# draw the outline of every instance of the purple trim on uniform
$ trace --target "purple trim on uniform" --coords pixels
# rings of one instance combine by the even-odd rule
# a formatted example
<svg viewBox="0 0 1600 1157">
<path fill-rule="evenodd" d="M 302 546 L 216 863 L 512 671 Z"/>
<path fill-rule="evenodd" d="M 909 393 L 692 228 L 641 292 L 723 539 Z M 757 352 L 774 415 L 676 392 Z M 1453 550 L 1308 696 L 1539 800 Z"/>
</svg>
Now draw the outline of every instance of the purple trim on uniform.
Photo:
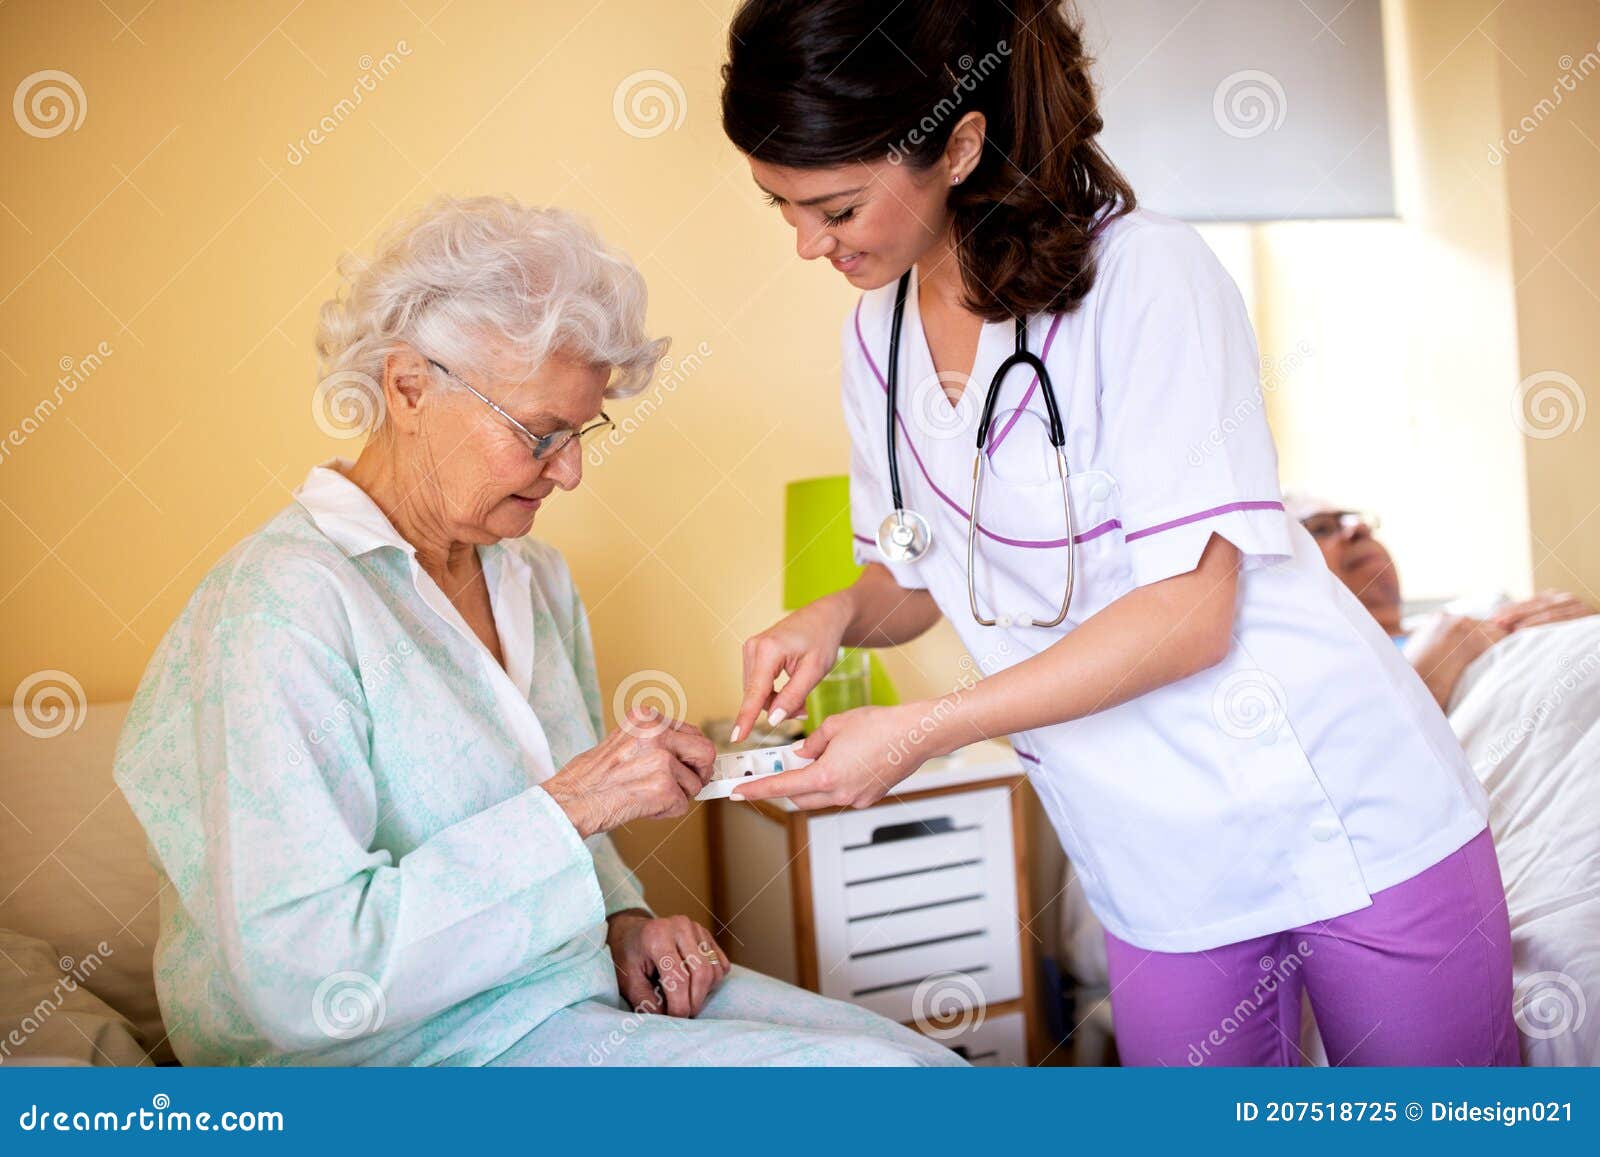
<svg viewBox="0 0 1600 1157">
<path fill-rule="evenodd" d="M 1254 510 L 1284 510 L 1284 504 L 1279 501 L 1256 500 L 1235 502 L 1212 508 L 1150 527 L 1130 532 L 1125 535 L 1125 541 L 1131 542 L 1143 537 L 1230 512 Z"/>
<path fill-rule="evenodd" d="M 941 489 L 933 479 L 906 427 L 904 420 L 897 411 L 895 420 L 916 463 L 933 492 L 963 519 L 971 519 L 970 513 Z M 1068 545 L 1065 538 L 1039 541 L 1014 539 L 999 535 L 983 527 L 980 522 L 977 527 L 978 532 L 995 542 L 1026 549 L 1053 549 Z M 860 320 L 861 304 L 859 300 L 854 315 L 854 324 L 860 349 L 881 388 L 887 395 L 887 382 L 872 357 L 862 333 Z M 1107 522 L 1073 538 L 1074 543 L 1082 542 L 1111 528 Z"/>
<path fill-rule="evenodd" d="M 1036 756 L 1022 750 L 1014 747 L 1014 752 L 1020 759 L 1035 765 L 1041 765 L 1041 760 Z"/>
<path fill-rule="evenodd" d="M 855 541 L 871 546 L 876 545 L 876 540 L 862 535 L 853 533 L 852 536 Z"/>
<path fill-rule="evenodd" d="M 1114 529 L 1119 529 L 1123 526 L 1119 519 L 1114 518 L 1106 521 L 1093 528 L 1074 537 L 1074 543 L 1082 543 L 1097 537 Z"/>
<path fill-rule="evenodd" d="M 1039 384 L 1039 374 L 1035 373 L 1018 406 L 987 450 L 991 459 L 1027 407 Z M 1039 357 L 1043 361 L 1047 360 L 1058 329 L 1064 315 L 1059 313 L 1054 316 Z"/>
<path fill-rule="evenodd" d="M 1161 524 L 1125 534 L 1125 540 L 1130 542 L 1143 537 L 1229 512 L 1263 509 L 1285 510 L 1281 501 L 1241 501 L 1209 509 Z M 941 489 L 933 479 L 906 427 L 904 420 L 897 411 L 895 419 L 915 462 L 934 493 L 963 519 L 971 519 L 970 513 Z M 993 532 L 980 524 L 976 527 L 979 533 L 1000 544 L 1026 549 L 1055 549 L 1067 545 L 1067 539 L 1039 540 L 1013 539 Z M 860 350 L 883 391 L 887 394 L 887 382 L 872 356 L 863 335 L 860 321 L 861 305 L 859 300 L 854 313 L 854 324 Z M 1072 537 L 1073 544 L 1080 544 L 1123 526 L 1119 519 L 1111 519 Z M 1040 358 L 1047 355 L 1055 333 L 1053 324 Z M 871 545 L 876 540 L 861 539 Z"/>
</svg>

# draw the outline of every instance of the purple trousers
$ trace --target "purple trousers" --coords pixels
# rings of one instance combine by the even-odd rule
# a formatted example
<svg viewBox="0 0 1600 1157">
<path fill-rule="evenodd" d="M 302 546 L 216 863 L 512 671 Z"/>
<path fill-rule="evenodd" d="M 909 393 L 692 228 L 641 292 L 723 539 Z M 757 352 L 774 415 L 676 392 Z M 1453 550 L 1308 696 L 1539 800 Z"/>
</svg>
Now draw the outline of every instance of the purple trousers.
<svg viewBox="0 0 1600 1157">
<path fill-rule="evenodd" d="M 1118 1052 L 1124 1065 L 1299 1065 L 1302 994 L 1307 992 L 1331 1065 L 1516 1066 L 1521 1062 L 1512 1006 L 1512 957 L 1506 901 L 1491 833 L 1487 827 L 1477 837 L 1412 878 L 1373 894 L 1371 905 L 1341 917 L 1195 953 L 1153 953 L 1106 934 L 1113 1022 Z"/>
</svg>

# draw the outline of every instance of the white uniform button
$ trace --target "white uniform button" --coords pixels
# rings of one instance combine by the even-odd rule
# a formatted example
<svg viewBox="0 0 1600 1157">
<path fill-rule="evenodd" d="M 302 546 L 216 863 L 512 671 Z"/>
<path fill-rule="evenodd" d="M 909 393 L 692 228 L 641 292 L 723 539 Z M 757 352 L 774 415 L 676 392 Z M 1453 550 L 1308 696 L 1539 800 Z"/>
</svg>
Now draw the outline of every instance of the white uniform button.
<svg viewBox="0 0 1600 1157">
<path fill-rule="evenodd" d="M 1331 820 L 1319 820 L 1312 824 L 1311 831 L 1314 838 L 1322 843 L 1333 839 L 1339 834 L 1341 829 L 1339 824 Z"/>
</svg>

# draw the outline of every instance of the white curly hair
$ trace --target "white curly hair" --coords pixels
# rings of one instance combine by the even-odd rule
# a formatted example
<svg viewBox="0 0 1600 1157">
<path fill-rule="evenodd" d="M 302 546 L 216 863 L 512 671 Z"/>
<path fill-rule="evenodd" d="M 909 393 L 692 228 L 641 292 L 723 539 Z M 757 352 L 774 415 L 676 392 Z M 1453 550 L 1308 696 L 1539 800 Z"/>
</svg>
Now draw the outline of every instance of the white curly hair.
<svg viewBox="0 0 1600 1157">
<path fill-rule="evenodd" d="M 644 327 L 647 293 L 642 275 L 625 255 L 607 246 L 583 219 L 561 209 L 524 206 L 512 197 L 483 196 L 468 198 L 440 197 L 386 234 L 371 261 L 349 256 L 340 261 L 341 291 L 321 306 L 316 341 L 321 379 L 353 373 L 381 383 L 386 356 L 405 343 L 459 371 L 484 368 L 483 335 L 494 337 L 525 358 L 531 370 L 555 354 L 613 370 L 606 396 L 616 398 L 639 393 L 668 349 L 668 338 L 648 338 Z"/>
</svg>

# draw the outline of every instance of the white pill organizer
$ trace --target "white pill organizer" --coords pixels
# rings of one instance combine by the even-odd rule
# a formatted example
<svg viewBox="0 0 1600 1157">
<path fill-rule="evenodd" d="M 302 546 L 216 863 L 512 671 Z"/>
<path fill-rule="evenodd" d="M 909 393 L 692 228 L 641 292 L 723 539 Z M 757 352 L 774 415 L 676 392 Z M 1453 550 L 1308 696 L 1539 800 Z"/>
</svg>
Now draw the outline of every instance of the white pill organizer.
<svg viewBox="0 0 1600 1157">
<path fill-rule="evenodd" d="M 694 798 L 701 801 L 726 798 L 742 782 L 749 779 L 762 778 L 809 765 L 813 761 L 797 755 L 795 744 L 723 754 L 715 759 L 712 777 Z"/>
</svg>

